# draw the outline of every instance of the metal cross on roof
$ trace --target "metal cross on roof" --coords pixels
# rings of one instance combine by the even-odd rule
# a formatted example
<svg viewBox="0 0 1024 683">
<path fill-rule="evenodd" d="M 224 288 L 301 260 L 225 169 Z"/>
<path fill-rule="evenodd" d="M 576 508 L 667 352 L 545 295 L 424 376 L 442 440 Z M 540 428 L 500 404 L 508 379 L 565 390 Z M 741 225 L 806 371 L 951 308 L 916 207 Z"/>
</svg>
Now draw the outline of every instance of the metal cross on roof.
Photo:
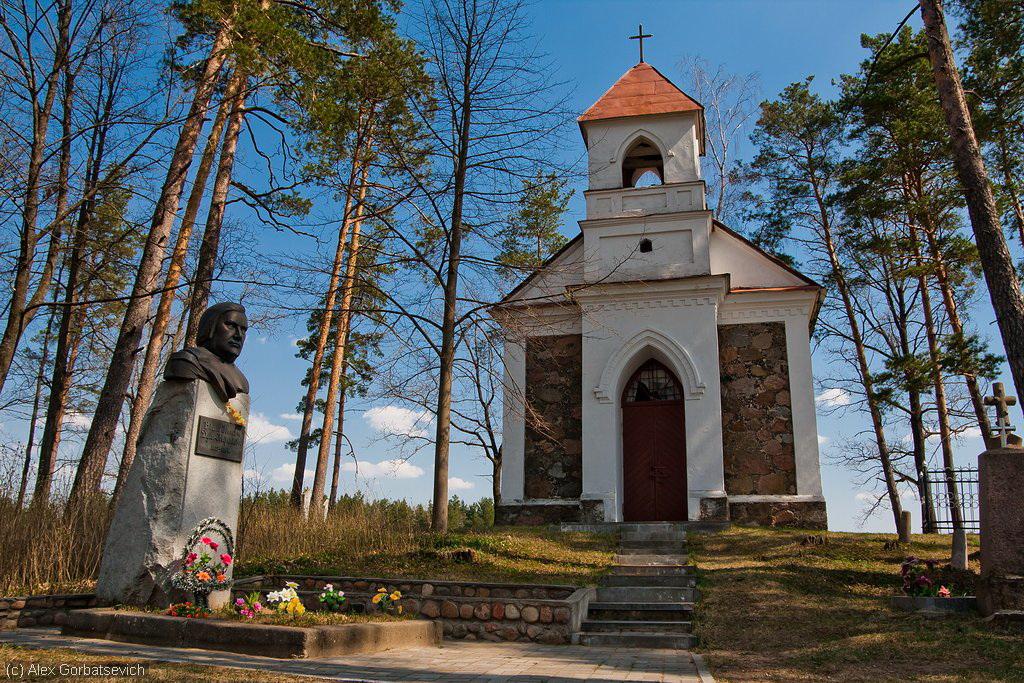
<svg viewBox="0 0 1024 683">
<path fill-rule="evenodd" d="M 985 405 L 996 407 L 996 424 L 990 429 L 993 433 L 993 438 L 998 439 L 999 448 L 1005 448 L 1009 445 L 1019 446 L 1021 438 L 1012 434 L 1015 429 L 1009 420 L 1009 414 L 1008 407 L 1016 405 L 1017 400 L 1015 396 L 1009 396 L 1005 394 L 1004 387 L 1001 382 L 995 382 L 992 387 L 993 395 L 985 397 L 984 401 Z"/>
<path fill-rule="evenodd" d="M 639 41 L 639 50 L 640 62 L 644 62 L 644 51 L 643 42 L 645 38 L 653 37 L 652 34 L 645 34 L 643 28 L 642 23 L 638 27 L 638 35 L 630 36 L 629 39 Z"/>
</svg>

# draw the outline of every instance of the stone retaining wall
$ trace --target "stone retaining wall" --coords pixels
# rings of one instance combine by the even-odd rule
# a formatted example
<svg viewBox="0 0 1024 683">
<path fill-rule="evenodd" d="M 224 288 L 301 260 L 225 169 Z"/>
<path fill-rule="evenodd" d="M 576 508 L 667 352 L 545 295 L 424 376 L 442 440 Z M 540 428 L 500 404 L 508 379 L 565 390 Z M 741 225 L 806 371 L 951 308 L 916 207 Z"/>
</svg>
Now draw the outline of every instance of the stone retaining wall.
<svg viewBox="0 0 1024 683">
<path fill-rule="evenodd" d="M 454 639 L 499 641 L 531 641 L 549 644 L 567 644 L 578 629 L 595 594 L 595 589 L 553 585 L 500 584 L 351 577 L 273 575 L 238 580 L 235 585 L 236 595 L 242 595 L 253 590 L 274 590 L 284 586 L 285 581 L 293 581 L 299 584 L 299 594 L 307 608 L 320 609 L 316 596 L 328 582 L 336 589 L 344 591 L 349 600 L 367 604 L 379 587 L 401 591 L 403 597 L 400 602 L 404 613 L 441 622 L 445 637 Z"/>
<path fill-rule="evenodd" d="M 827 522 L 826 503 L 822 501 L 766 501 L 762 502 L 744 501 L 728 501 L 730 520 L 737 524 L 748 524 L 771 527 L 789 527 L 818 530 L 824 530 L 828 528 Z"/>
<path fill-rule="evenodd" d="M 0 630 L 8 630 L 41 626 L 60 625 L 65 622 L 67 611 L 97 607 L 97 599 L 95 594 L 59 594 L 51 595 L 4 597 L 0 598 Z"/>
<path fill-rule="evenodd" d="M 549 524 L 568 523 L 599 523 L 604 521 L 604 501 L 588 499 L 586 500 L 568 501 L 564 503 L 519 503 L 498 505 L 495 510 L 495 525 L 541 526 Z"/>
</svg>

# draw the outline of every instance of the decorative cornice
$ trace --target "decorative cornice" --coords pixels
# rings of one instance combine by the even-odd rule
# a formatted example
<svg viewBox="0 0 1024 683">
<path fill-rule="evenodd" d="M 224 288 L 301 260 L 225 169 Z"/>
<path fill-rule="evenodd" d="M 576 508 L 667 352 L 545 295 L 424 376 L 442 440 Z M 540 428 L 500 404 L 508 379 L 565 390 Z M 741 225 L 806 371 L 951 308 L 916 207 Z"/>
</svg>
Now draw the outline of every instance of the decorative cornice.
<svg viewBox="0 0 1024 683">
<path fill-rule="evenodd" d="M 718 320 L 720 324 L 741 322 L 783 320 L 790 317 L 801 317 L 805 318 L 810 315 L 811 308 L 809 304 L 794 304 L 786 306 L 771 305 L 751 307 L 735 308 L 726 304 L 719 307 L 718 312 Z"/>
</svg>

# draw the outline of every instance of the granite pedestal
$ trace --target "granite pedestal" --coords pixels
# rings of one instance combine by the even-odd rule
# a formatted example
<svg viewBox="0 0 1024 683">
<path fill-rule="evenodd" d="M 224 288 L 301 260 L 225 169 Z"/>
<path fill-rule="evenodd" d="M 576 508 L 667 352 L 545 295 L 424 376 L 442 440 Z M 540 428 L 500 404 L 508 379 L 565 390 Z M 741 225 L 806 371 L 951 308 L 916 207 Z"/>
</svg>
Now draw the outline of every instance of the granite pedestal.
<svg viewBox="0 0 1024 683">
<path fill-rule="evenodd" d="M 1024 490 L 1024 448 L 998 448 L 987 450 L 979 456 L 979 485 L 981 537 L 981 576 L 978 587 L 978 602 L 981 613 L 987 616 L 997 612 L 1024 610 L 1024 505 L 1020 502 Z"/>
<path fill-rule="evenodd" d="M 234 533 L 237 529 L 243 473 L 242 450 L 236 425 L 237 414 L 246 423 L 249 411 L 249 395 L 239 394 L 229 402 L 237 413 L 235 419 L 207 381 L 168 381 L 159 385 L 142 429 L 135 459 L 127 477 L 107 538 L 97 584 L 97 595 L 101 602 L 161 608 L 186 597 L 169 588 L 169 577 L 179 569 L 185 542 L 196 524 L 209 516 L 224 521 Z M 211 608 L 222 605 L 230 598 L 229 591 L 219 591 L 210 595 Z"/>
</svg>

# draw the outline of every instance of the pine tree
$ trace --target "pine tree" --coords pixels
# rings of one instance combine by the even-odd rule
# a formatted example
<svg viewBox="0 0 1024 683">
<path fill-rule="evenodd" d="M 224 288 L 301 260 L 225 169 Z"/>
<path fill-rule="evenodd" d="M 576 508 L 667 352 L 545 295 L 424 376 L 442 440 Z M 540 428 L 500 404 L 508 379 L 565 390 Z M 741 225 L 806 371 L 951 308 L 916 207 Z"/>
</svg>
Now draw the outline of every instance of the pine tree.
<svg viewBox="0 0 1024 683">
<path fill-rule="evenodd" d="M 554 172 L 546 173 L 539 170 L 533 179 L 523 181 L 522 188 L 515 211 L 509 216 L 500 236 L 500 249 L 497 259 L 504 273 L 513 279 L 519 279 L 541 266 L 547 258 L 564 246 L 568 240 L 560 231 L 562 219 L 573 193 L 564 191 L 568 181 L 559 178 Z"/>
</svg>

